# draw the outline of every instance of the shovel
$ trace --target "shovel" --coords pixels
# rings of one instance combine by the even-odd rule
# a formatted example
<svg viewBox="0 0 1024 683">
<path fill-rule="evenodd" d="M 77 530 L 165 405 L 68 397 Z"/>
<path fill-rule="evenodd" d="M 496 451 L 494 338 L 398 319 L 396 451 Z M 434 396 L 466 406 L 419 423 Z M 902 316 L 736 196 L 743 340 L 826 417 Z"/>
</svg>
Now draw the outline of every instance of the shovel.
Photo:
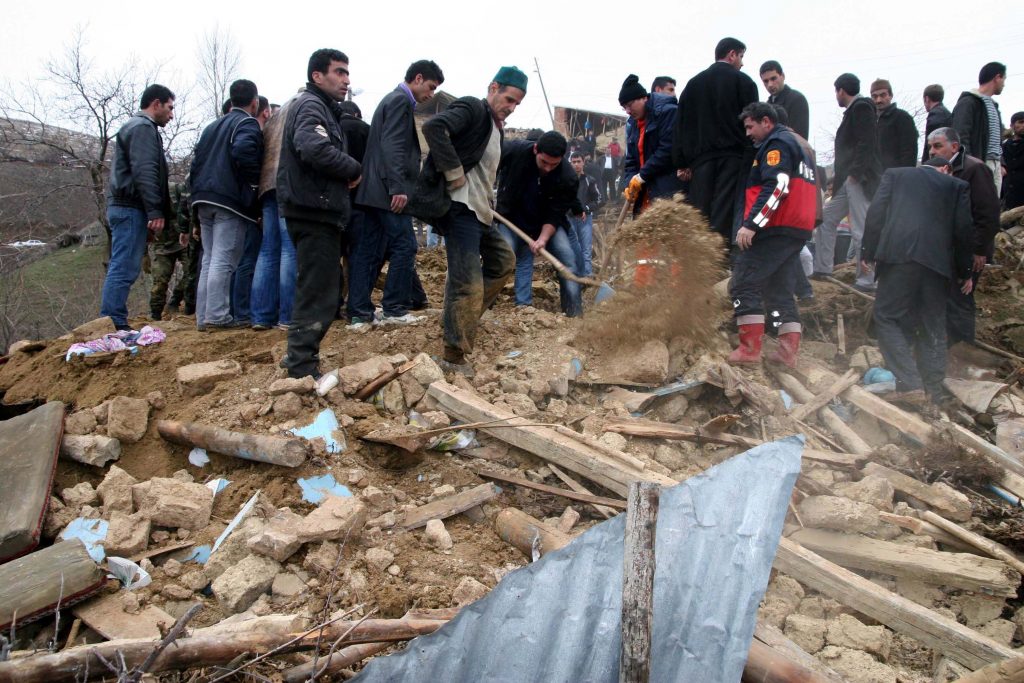
<svg viewBox="0 0 1024 683">
<path fill-rule="evenodd" d="M 540 254 L 553 265 L 562 277 L 580 284 L 597 287 L 598 290 L 594 302 L 599 303 L 614 296 L 615 290 L 608 284 L 591 278 L 581 277 L 572 272 L 569 268 L 544 248 L 540 248 Z M 535 240 L 511 222 L 495 211 L 491 211 L 495 218 L 528 244 L 532 244 Z"/>
</svg>

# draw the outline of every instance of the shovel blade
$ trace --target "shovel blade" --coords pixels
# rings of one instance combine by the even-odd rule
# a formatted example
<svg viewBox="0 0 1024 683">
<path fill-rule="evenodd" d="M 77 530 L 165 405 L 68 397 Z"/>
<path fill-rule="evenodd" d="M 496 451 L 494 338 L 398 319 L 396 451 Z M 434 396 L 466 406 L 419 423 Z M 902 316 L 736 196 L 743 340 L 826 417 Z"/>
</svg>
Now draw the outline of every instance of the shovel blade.
<svg viewBox="0 0 1024 683">
<path fill-rule="evenodd" d="M 611 298 L 615 295 L 615 291 L 611 286 L 604 282 L 602 282 L 595 296 L 595 303 L 600 303 Z"/>
</svg>

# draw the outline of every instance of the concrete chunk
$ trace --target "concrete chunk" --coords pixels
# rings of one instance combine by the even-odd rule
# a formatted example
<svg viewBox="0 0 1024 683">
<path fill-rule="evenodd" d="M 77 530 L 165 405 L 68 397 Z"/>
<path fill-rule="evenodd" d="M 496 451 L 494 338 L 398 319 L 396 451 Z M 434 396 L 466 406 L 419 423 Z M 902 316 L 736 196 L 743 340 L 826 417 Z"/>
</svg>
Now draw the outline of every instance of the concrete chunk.
<svg viewBox="0 0 1024 683">
<path fill-rule="evenodd" d="M 254 552 L 271 558 L 279 562 L 283 562 L 293 555 L 301 546 L 302 542 L 295 530 L 303 518 L 288 509 L 278 511 L 258 533 L 250 537 L 247 542 L 248 548 Z"/>
<path fill-rule="evenodd" d="M 892 633 L 883 626 L 867 626 L 854 617 L 848 614 L 841 614 L 838 618 L 830 623 L 826 635 L 828 644 L 867 652 L 875 655 L 884 660 L 888 658 L 890 652 L 892 637 Z"/>
<path fill-rule="evenodd" d="M 366 521 L 366 506 L 356 498 L 343 498 L 335 496 L 328 496 L 320 506 L 295 525 L 295 531 L 302 543 L 342 539 L 346 537 L 355 538 L 361 531 Z"/>
<path fill-rule="evenodd" d="M 213 581 L 211 588 L 219 603 L 230 613 L 237 613 L 248 609 L 259 597 L 270 589 L 275 577 L 281 570 L 281 565 L 274 560 L 259 555 L 251 554 L 230 568 Z"/>
<path fill-rule="evenodd" d="M 170 478 L 155 478 L 150 480 L 150 484 L 146 499 L 146 507 L 142 509 L 156 525 L 194 530 L 201 529 L 209 523 L 212 509 L 213 493 L 208 487 L 195 483 L 189 483 Z"/>
<path fill-rule="evenodd" d="M 873 534 L 882 529 L 883 525 L 879 517 L 879 510 L 872 505 L 836 496 L 810 496 L 802 501 L 799 506 L 800 516 L 805 526 L 857 533 Z"/>
<path fill-rule="evenodd" d="M 108 462 L 118 460 L 121 452 L 121 444 L 117 439 L 101 435 L 65 435 L 62 440 L 60 454 L 64 457 L 86 464 L 99 467 L 105 466 Z"/>
<path fill-rule="evenodd" d="M 376 356 L 361 362 L 341 368 L 338 372 L 339 385 L 344 394 L 349 395 L 354 394 L 360 389 L 378 376 L 393 369 L 392 364 L 383 356 Z"/>
<path fill-rule="evenodd" d="M 315 382 L 311 376 L 307 376 L 302 378 L 282 378 L 274 381 L 270 386 L 268 392 L 271 396 L 275 396 L 288 393 L 294 393 L 298 394 L 311 393 L 315 390 L 316 386 Z"/>
<path fill-rule="evenodd" d="M 130 515 L 115 511 L 111 514 L 106 537 L 102 544 L 107 556 L 129 557 L 147 549 L 151 527 L 151 523 L 142 512 Z"/>
<path fill-rule="evenodd" d="M 85 435 L 91 433 L 97 427 L 97 421 L 93 411 L 88 410 L 80 410 L 73 413 L 65 418 L 64 434 L 72 435 Z"/>
<path fill-rule="evenodd" d="M 81 482 L 73 487 L 63 489 L 61 496 L 65 504 L 70 507 L 77 510 L 84 505 L 92 505 L 97 502 L 98 498 L 96 492 L 91 484 L 87 482 Z"/>
<path fill-rule="evenodd" d="M 444 551 L 449 550 L 453 547 L 453 541 L 443 522 L 439 519 L 433 519 L 428 521 L 425 527 L 425 538 L 429 544 L 438 550 Z"/>
<path fill-rule="evenodd" d="M 107 429 L 107 435 L 123 442 L 135 443 L 142 439 L 148 426 L 149 411 L 150 407 L 148 400 L 121 396 L 117 396 L 111 402 L 108 410 Z"/>
<path fill-rule="evenodd" d="M 138 483 L 136 479 L 116 465 L 112 465 L 104 479 L 96 489 L 103 506 L 104 513 L 108 515 L 114 511 L 131 514 L 133 510 L 133 504 L 132 487 Z"/>
<path fill-rule="evenodd" d="M 209 392 L 218 383 L 241 375 L 242 371 L 241 365 L 234 360 L 223 359 L 223 360 L 187 365 L 178 368 L 176 374 L 178 384 L 183 394 L 191 396 L 198 396 Z"/>
</svg>

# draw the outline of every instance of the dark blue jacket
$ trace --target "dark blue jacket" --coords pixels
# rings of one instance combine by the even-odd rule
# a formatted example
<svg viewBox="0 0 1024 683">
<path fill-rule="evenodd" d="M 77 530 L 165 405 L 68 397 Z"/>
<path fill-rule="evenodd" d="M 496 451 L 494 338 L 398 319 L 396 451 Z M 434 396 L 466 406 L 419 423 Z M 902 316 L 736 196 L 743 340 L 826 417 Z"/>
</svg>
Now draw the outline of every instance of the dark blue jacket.
<svg viewBox="0 0 1024 683">
<path fill-rule="evenodd" d="M 191 196 L 193 205 L 206 204 L 221 206 L 254 222 L 261 212 L 257 197 L 263 153 L 263 135 L 257 120 L 242 109 L 234 108 L 227 114 L 219 118 L 205 128 L 196 147 L 190 171 Z"/>
<path fill-rule="evenodd" d="M 677 103 L 672 96 L 659 93 L 651 93 L 646 106 L 644 142 L 644 164 L 640 168 L 639 141 L 639 123 L 630 116 L 626 126 L 626 148 L 622 179 L 623 188 L 637 172 L 645 181 L 644 191 L 649 193 L 651 198 L 669 197 L 683 189 L 682 183 L 677 179 L 672 159 L 673 130 L 675 122 Z M 642 204 L 642 196 L 636 205 Z"/>
</svg>

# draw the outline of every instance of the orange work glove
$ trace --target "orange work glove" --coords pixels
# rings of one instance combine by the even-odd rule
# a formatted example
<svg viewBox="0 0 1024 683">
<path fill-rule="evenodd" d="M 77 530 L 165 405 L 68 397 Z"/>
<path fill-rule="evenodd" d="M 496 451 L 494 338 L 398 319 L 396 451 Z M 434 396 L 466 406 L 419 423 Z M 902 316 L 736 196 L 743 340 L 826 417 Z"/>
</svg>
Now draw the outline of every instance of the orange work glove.
<svg viewBox="0 0 1024 683">
<path fill-rule="evenodd" d="M 624 198 L 630 203 L 634 203 L 639 197 L 644 181 L 642 177 L 637 174 L 632 177 L 623 193 Z"/>
</svg>

